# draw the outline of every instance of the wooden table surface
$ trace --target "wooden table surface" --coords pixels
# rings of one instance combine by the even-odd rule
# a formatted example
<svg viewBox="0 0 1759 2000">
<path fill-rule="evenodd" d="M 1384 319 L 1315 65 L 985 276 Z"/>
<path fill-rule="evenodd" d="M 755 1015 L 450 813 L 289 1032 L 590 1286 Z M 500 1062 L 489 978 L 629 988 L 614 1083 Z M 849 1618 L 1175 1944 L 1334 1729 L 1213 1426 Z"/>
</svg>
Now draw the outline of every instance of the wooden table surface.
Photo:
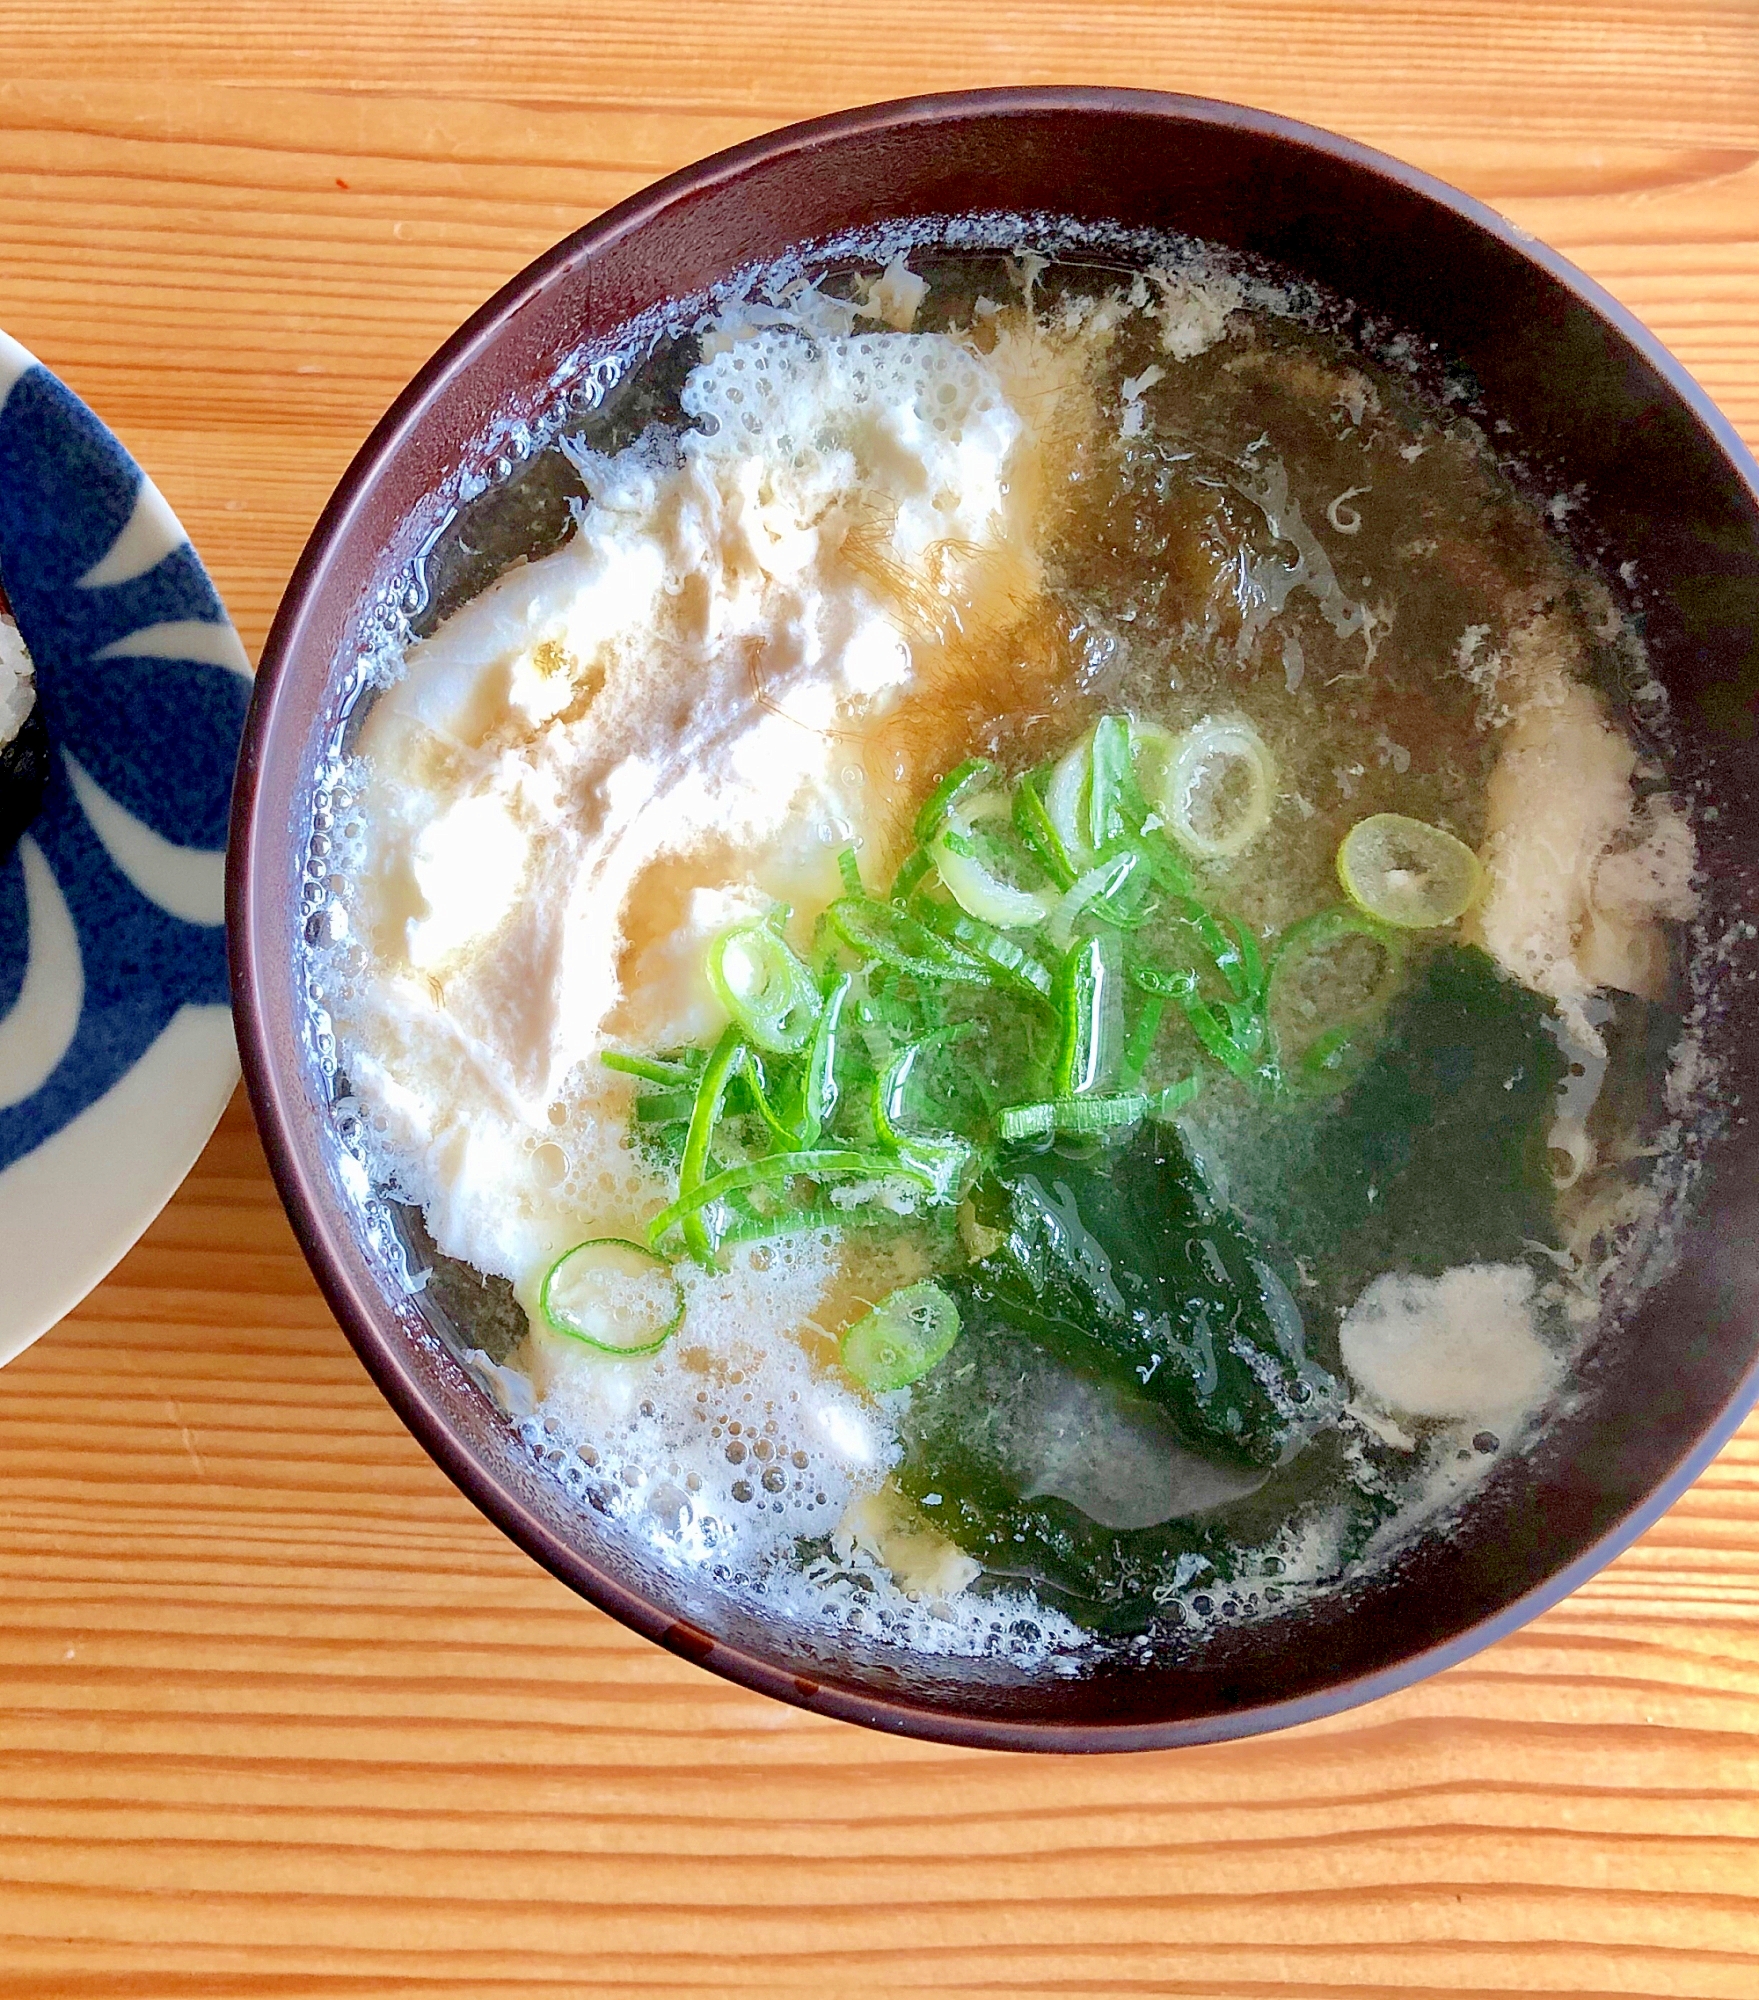
<svg viewBox="0 0 1759 2000">
<path fill-rule="evenodd" d="M 1359 1713 L 1243 1746 L 1100 1760 L 1042 1760 L 894 1742 L 749 1696 L 633 1638 L 538 1571 L 444 1482 L 380 1401 L 325 1310 L 294 1247 L 239 1101 L 181 1195 L 99 1293 L 0 1378 L 0 2000 L 695 1994 L 1685 1995 L 1759 1997 L 1759 1425 L 1750 1425 L 1658 1528 L 1569 1603 L 1466 1665 Z M 606 0 L 590 8 L 407 0 L 0 4 L 0 319 L 116 425 L 191 529 L 254 652 L 312 519 L 373 419 L 439 339 L 534 252 L 663 171 L 764 128 L 849 103 L 938 87 L 1036 81 L 1118 82 L 1234 97 L 1334 127 L 1463 184 L 1572 256 L 1650 323 L 1759 443 L 1759 4 L 1745 0 Z"/>
</svg>

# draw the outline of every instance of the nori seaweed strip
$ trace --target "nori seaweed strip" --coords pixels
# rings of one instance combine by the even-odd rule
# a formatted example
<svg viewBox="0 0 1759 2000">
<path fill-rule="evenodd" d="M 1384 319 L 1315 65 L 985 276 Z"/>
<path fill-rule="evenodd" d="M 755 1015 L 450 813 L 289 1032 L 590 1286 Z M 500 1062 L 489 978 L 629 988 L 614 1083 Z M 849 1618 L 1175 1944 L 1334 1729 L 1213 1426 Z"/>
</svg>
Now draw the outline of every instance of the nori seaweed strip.
<svg viewBox="0 0 1759 2000">
<path fill-rule="evenodd" d="M 8 859 L 22 834 L 28 829 L 40 808 L 50 772 L 52 747 L 39 701 L 32 706 L 17 734 L 0 749 L 0 863 Z"/>
</svg>

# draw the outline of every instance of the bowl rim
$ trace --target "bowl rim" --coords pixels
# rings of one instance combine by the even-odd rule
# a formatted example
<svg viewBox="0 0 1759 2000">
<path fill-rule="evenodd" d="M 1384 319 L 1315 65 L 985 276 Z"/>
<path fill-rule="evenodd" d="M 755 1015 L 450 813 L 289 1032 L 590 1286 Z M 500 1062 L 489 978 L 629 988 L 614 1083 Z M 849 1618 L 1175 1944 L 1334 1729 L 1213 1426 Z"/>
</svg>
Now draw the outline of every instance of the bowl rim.
<svg viewBox="0 0 1759 2000">
<path fill-rule="evenodd" d="M 1024 113 L 1128 113 L 1256 135 L 1324 156 L 1389 181 L 1472 224 L 1544 273 L 1641 356 L 1708 434 L 1759 510 L 1759 467 L 1729 420 L 1686 369 L 1632 313 L 1566 258 L 1482 201 L 1399 159 L 1303 121 L 1213 98 L 1103 86 L 1020 86 L 933 93 L 862 105 L 772 130 L 685 166 L 618 202 L 532 260 L 476 310 L 423 364 L 358 449 L 319 517 L 291 574 L 261 656 L 240 762 L 227 863 L 227 928 L 236 1026 L 244 1079 L 276 1186 L 319 1287 L 368 1374 L 429 1457 L 490 1521 L 558 1580 L 636 1632 L 739 1685 L 822 1715 L 955 1746 L 1057 1752 L 1163 1749 L 1243 1738 L 1335 1715 L 1454 1666 L 1557 1604 L 1636 1540 L 1681 1496 L 1729 1440 L 1759 1395 L 1759 1355 L 1739 1378 L 1714 1420 L 1652 1490 L 1568 1564 L 1457 1635 L 1370 1673 L 1290 1698 L 1194 1717 L 1155 1721 L 1020 1721 L 951 1712 L 925 1702 L 819 1683 L 672 1616 L 616 1580 L 555 1534 L 458 1439 L 381 1323 L 383 1307 L 358 1280 L 317 1189 L 318 1173 L 289 1136 L 301 1092 L 294 1051 L 270 1046 L 260 939 L 269 935 L 279 860 L 257 811 L 263 748 L 292 658 L 300 651 L 316 587 L 381 469 L 404 448 L 430 401 L 531 300 L 568 271 L 671 208 L 752 169 L 809 149 L 874 131 Z"/>
</svg>

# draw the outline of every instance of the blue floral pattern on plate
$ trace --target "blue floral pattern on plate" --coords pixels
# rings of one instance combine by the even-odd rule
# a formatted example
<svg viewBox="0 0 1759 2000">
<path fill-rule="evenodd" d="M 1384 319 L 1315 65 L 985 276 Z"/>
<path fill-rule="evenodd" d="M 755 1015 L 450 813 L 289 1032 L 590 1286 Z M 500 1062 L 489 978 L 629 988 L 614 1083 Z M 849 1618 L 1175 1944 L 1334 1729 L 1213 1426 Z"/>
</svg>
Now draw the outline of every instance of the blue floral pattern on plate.
<svg viewBox="0 0 1759 2000">
<path fill-rule="evenodd" d="M 111 433 L 58 380 L 0 333 L 0 577 L 31 659 L 55 758 L 41 812 L 0 872 L 0 1176 L 97 1104 L 132 1070 L 185 1006 L 222 1006 L 228 998 L 223 923 L 223 860 L 232 776 L 249 694 L 249 662 L 198 559 L 164 501 Z"/>
</svg>

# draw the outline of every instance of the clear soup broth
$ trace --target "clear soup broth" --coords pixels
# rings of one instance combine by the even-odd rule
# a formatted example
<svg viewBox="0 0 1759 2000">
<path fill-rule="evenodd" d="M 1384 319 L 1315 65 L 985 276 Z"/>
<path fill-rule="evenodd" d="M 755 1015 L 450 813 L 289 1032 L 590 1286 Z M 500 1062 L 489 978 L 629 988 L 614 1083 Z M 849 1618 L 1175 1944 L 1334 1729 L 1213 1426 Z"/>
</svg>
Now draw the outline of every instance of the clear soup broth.
<svg viewBox="0 0 1759 2000">
<path fill-rule="evenodd" d="M 1528 1450 L 1596 1331 L 1658 1268 L 1689 1157 L 1695 838 L 1636 627 L 1561 532 L 1579 495 L 1537 495 L 1486 412 L 1417 345 L 1189 243 L 1141 261 L 1032 254 L 1030 238 L 997 252 L 894 245 L 813 276 L 780 267 L 630 336 L 514 467 L 451 518 L 348 726 L 316 811 L 313 989 L 335 1033 L 339 1128 L 401 1220 L 435 1312 L 555 1476 L 649 1550 L 805 1622 L 1073 1668 L 1106 1640 L 1156 1633 L 1170 1644 L 1371 1570 L 1447 1520 L 1503 1455 Z"/>
</svg>

